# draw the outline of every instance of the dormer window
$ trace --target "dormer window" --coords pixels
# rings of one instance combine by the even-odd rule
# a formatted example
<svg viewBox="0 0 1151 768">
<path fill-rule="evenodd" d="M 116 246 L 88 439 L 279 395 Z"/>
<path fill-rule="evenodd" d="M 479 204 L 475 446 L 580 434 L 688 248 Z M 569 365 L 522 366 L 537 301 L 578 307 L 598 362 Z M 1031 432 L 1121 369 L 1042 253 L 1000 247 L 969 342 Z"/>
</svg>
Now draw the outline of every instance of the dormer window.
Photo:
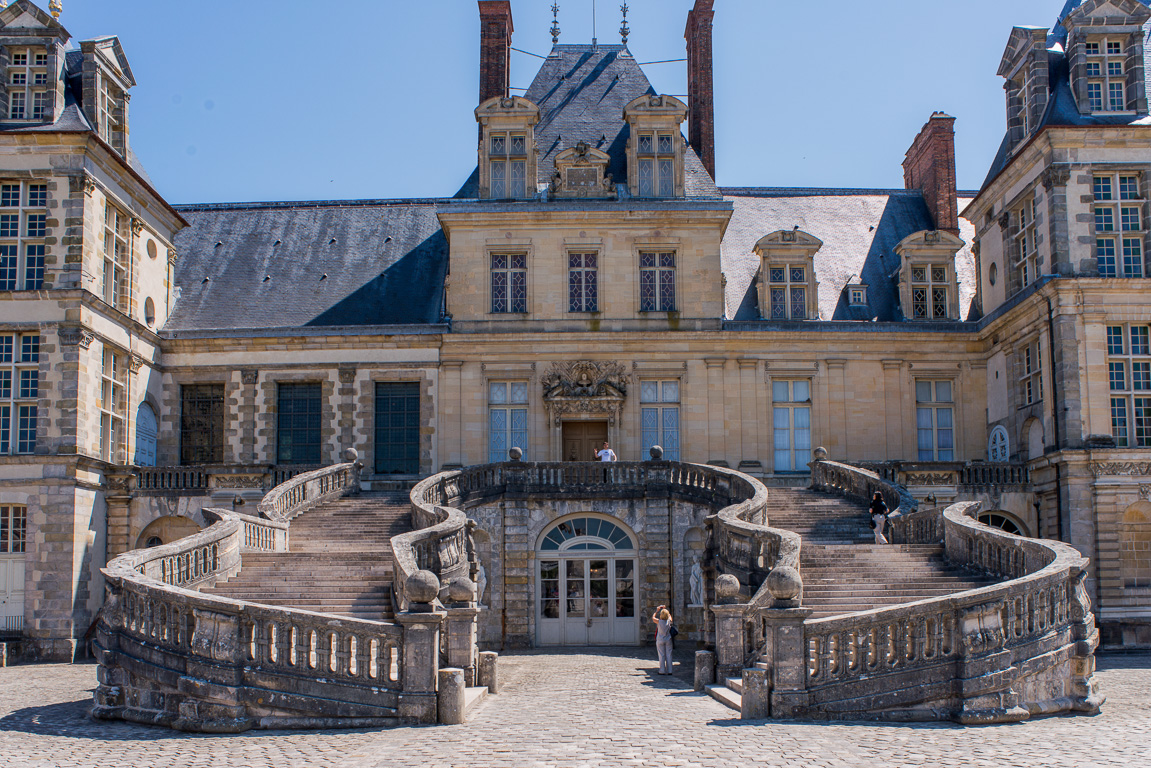
<svg viewBox="0 0 1151 768">
<path fill-rule="evenodd" d="M 540 114 L 537 106 L 523 97 L 495 97 L 486 101 L 475 110 L 476 119 L 481 124 L 482 138 L 479 155 L 480 181 L 479 197 L 487 199 L 524 199 L 534 195 L 537 166 L 534 127 L 539 121 Z"/>
<path fill-rule="evenodd" d="M 939 319 L 948 319 L 949 287 L 950 282 L 946 266 L 935 266 L 924 264 L 911 266 L 912 318 L 916 320 Z"/>
<path fill-rule="evenodd" d="M 1126 58 L 1121 40 L 1103 39 L 1087 41 L 1084 45 L 1084 52 L 1086 59 L 1085 67 L 1088 107 L 1091 112 L 1106 111 L 1123 111 L 1128 109 L 1126 89 Z"/>
<path fill-rule="evenodd" d="M 641 133 L 637 138 L 637 147 L 640 197 L 675 197 L 675 143 L 673 133 L 655 133 Z"/>
<path fill-rule="evenodd" d="M 495 199 L 504 198 L 524 198 L 526 191 L 526 136 L 522 134 L 501 132 L 490 135 L 491 197 Z"/>
<path fill-rule="evenodd" d="M 775 320 L 807 320 L 807 270 L 805 265 L 773 265 L 769 269 L 769 318 Z"/>
<path fill-rule="evenodd" d="M 936 231 L 921 231 L 908 236 L 896 246 L 895 250 L 902 260 L 900 272 L 900 300 L 905 319 L 916 321 L 959 320 L 958 285 L 954 267 L 955 254 L 965 245 L 962 240 L 948 232 Z"/>
<path fill-rule="evenodd" d="M 98 98 L 98 126 L 101 137 L 119 151 L 124 153 L 124 116 L 126 104 L 125 93 L 107 77 L 101 77 Z"/>
<path fill-rule="evenodd" d="M 48 94 L 44 87 L 48 84 L 47 61 L 47 54 L 43 49 L 27 48 L 10 51 L 6 78 L 8 85 L 8 120 L 43 120 L 48 110 Z"/>
<path fill-rule="evenodd" d="M 865 286 L 849 286 L 848 293 L 849 305 L 854 306 L 867 306 L 867 292 Z"/>
<path fill-rule="evenodd" d="M 684 156 L 686 148 L 680 128 L 687 115 L 687 107 L 683 102 L 671 96 L 645 95 L 630 102 L 624 110 L 624 119 L 628 123 L 631 134 L 628 144 L 628 187 L 632 196 L 650 198 L 684 197 Z"/>
<path fill-rule="evenodd" d="M 814 277 L 814 255 L 823 246 L 821 241 L 806 233 L 795 230 L 781 231 L 765 236 L 754 247 L 761 260 L 760 279 L 758 287 L 761 317 L 768 320 L 781 321 L 809 320 L 818 318 L 817 287 Z"/>
</svg>

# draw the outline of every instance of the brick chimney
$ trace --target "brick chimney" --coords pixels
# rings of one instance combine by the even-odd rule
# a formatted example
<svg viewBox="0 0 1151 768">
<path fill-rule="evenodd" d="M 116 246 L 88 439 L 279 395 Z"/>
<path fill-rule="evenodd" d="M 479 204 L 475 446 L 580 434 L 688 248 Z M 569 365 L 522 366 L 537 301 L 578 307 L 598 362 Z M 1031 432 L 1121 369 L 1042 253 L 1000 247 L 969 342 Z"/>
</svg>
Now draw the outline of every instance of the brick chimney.
<svg viewBox="0 0 1151 768">
<path fill-rule="evenodd" d="M 509 94 L 510 60 L 510 51 L 513 29 L 512 13 L 510 0 L 478 0 L 480 19 L 480 70 L 479 103 L 498 96 L 505 97 Z"/>
<path fill-rule="evenodd" d="M 906 189 L 920 190 L 932 215 L 935 228 L 959 236 L 954 136 L 954 118 L 941 112 L 934 112 L 914 141 L 903 162 Z"/>
<path fill-rule="evenodd" d="M 712 29 L 714 15 L 713 6 L 714 0 L 695 0 L 694 8 L 689 12 L 685 36 L 687 44 L 688 98 L 689 116 L 688 121 L 689 141 L 714 181 L 716 175 L 713 80 Z"/>
</svg>

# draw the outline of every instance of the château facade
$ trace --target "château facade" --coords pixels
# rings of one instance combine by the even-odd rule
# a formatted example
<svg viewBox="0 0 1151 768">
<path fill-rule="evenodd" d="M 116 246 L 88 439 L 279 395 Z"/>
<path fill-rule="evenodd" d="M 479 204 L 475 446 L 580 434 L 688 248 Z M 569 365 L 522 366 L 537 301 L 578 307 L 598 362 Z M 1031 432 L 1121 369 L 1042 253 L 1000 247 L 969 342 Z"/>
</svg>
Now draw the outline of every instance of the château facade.
<svg viewBox="0 0 1151 768">
<path fill-rule="evenodd" d="M 665 458 L 737 469 L 775 486 L 806 484 L 813 450 L 874 469 L 929 501 L 983 500 L 982 519 L 1023 535 L 1063 540 L 1091 559 L 1087 585 L 1105 645 L 1151 646 L 1151 301 L 1148 297 L 1151 136 L 1145 64 L 1151 8 L 1140 0 L 1069 0 L 1054 28 L 1015 27 L 999 69 L 1006 82 L 1007 134 L 980 191 L 957 190 L 952 116 L 932 114 L 904 157 L 905 189 L 724 188 L 715 180 L 711 0 L 698 0 L 687 21 L 688 99 L 657 94 L 626 46 L 556 44 L 523 97 L 507 88 L 513 14 L 509 0 L 480 0 L 481 42 L 477 166 L 457 194 L 439 199 L 170 205 L 154 189 L 129 144 L 129 97 L 135 78 L 117 37 L 80 41 L 29 0 L 16 0 L 0 16 L 0 416 L 0 620 L 42 658 L 72 659 L 103 601 L 102 566 L 123 551 L 172 541 L 208 525 L 202 508 L 250 504 L 291 473 L 337 463 L 348 447 L 358 451 L 364 488 L 399 487 L 443 470 L 505 460 L 512 447 L 530 461 L 588 461 L 606 439 L 623 460 L 640 461 L 659 445 Z M 522 593 L 536 607 L 509 606 L 508 586 L 546 582 L 534 554 L 547 546 L 490 510 L 478 537 L 490 614 L 547 615 L 541 588 Z M 691 564 L 707 544 L 691 522 L 666 531 L 671 591 L 686 606 Z M 529 624 L 515 631 L 524 644 L 562 642 Z M 482 624 L 485 642 L 500 643 L 499 621 Z M 638 642 L 624 624 L 612 642 Z"/>
</svg>

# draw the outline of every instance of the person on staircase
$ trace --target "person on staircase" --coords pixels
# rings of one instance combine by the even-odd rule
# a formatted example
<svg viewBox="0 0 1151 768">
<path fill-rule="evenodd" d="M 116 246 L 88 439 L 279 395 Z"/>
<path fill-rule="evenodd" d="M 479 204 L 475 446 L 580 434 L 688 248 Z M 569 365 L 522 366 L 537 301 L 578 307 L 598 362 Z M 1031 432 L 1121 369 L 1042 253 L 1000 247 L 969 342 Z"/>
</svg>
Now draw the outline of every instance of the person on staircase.
<svg viewBox="0 0 1151 768">
<path fill-rule="evenodd" d="M 869 512 L 871 516 L 870 526 L 874 531 L 876 544 L 887 544 L 889 543 L 884 534 L 888 519 L 888 508 L 882 497 L 881 493 L 877 491 L 874 495 L 869 507 Z"/>
<path fill-rule="evenodd" d="M 664 605 L 659 605 L 652 617 L 652 621 L 657 625 L 656 644 L 659 661 L 659 675 L 672 675 L 672 653 L 673 649 L 672 634 L 672 616 Z"/>
</svg>

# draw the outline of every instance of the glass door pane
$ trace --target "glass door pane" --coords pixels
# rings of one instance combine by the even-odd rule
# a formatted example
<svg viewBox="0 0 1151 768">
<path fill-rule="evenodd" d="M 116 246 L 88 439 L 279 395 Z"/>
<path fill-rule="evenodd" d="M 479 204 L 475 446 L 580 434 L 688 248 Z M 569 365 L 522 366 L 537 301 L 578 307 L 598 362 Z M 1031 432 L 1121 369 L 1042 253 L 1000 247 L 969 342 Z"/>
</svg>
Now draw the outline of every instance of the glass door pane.
<svg viewBox="0 0 1151 768">
<path fill-rule="evenodd" d="M 586 601 L 584 560 L 568 560 L 566 564 L 566 587 L 567 607 L 566 614 L 567 618 L 583 618 L 586 613 L 585 605 Z"/>
<path fill-rule="evenodd" d="M 634 569 L 634 560 L 616 560 L 615 565 L 615 618 L 634 618 L 635 614 Z"/>
<path fill-rule="evenodd" d="M 589 570 L 590 618 L 602 618 L 608 616 L 609 580 L 608 562 L 604 560 L 591 560 Z"/>
<path fill-rule="evenodd" d="M 556 619 L 560 618 L 559 609 L 559 561 L 541 561 L 540 570 L 541 616 L 546 619 Z"/>
</svg>

